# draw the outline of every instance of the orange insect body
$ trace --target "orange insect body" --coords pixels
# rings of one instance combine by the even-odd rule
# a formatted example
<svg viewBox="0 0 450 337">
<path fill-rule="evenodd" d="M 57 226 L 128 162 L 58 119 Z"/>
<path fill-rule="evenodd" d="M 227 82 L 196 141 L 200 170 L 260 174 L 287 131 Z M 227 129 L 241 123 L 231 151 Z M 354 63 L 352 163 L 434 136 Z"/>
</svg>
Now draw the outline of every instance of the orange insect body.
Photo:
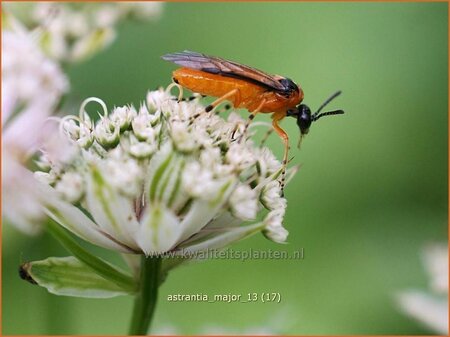
<svg viewBox="0 0 450 337">
<path fill-rule="evenodd" d="M 234 90 L 238 90 L 237 94 L 229 98 L 235 108 L 246 108 L 251 112 L 258 108 L 260 113 L 268 113 L 281 112 L 285 113 L 287 109 L 293 108 L 303 100 L 303 91 L 299 88 L 299 92 L 295 92 L 288 96 L 284 96 L 277 92 L 268 90 L 260 85 L 236 78 L 213 74 L 198 70 L 183 67 L 178 69 L 173 72 L 173 79 L 182 86 L 194 92 L 209 96 L 217 97 L 221 97 Z M 261 106 L 261 102 L 265 103 Z"/>
<path fill-rule="evenodd" d="M 173 72 L 173 80 L 179 85 L 202 95 L 217 97 L 217 99 L 205 108 L 204 112 L 209 112 L 225 100 L 231 101 L 235 108 L 245 108 L 251 113 L 245 126 L 244 135 L 250 123 L 258 113 L 272 113 L 272 121 L 273 129 L 283 141 L 285 147 L 283 159 L 283 168 L 280 187 L 284 188 L 286 166 L 288 161 L 289 138 L 286 132 L 280 127 L 279 123 L 284 117 L 289 116 L 296 118 L 301 134 L 300 139 L 308 133 L 311 123 L 324 116 L 341 114 L 345 111 L 339 110 L 319 113 L 329 102 L 339 95 L 340 91 L 331 96 L 315 113 L 311 113 L 310 107 L 301 103 L 304 95 L 302 89 L 290 79 L 275 75 L 271 75 L 257 69 L 248 66 L 224 59 L 190 51 L 183 51 L 162 56 L 163 59 L 174 63 L 182 67 Z"/>
</svg>

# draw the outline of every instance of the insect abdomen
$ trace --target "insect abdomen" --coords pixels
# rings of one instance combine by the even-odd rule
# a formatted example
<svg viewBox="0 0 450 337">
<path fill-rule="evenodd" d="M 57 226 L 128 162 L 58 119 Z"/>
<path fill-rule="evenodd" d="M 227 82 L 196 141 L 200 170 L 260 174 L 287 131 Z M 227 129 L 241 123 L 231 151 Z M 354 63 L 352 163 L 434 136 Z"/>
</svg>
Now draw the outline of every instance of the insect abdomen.
<svg viewBox="0 0 450 337">
<path fill-rule="evenodd" d="M 239 79 L 225 77 L 220 75 L 212 74 L 201 71 L 188 68 L 179 68 L 173 72 L 173 78 L 175 82 L 188 89 L 194 92 L 209 96 L 220 97 L 235 89 L 239 89 L 240 97 L 240 101 L 238 102 L 232 101 L 236 108 L 236 103 L 240 103 L 239 107 L 245 107 L 247 102 L 253 99 L 265 90 L 258 86 Z"/>
</svg>

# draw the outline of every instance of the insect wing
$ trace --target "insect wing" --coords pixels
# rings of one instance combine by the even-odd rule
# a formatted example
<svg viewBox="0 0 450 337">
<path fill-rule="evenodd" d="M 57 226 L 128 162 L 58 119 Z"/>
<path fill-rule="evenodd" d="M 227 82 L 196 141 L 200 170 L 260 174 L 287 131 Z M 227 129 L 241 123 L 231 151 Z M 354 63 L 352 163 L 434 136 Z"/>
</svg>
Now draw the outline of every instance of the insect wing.
<svg viewBox="0 0 450 337">
<path fill-rule="evenodd" d="M 237 78 L 261 85 L 261 86 L 268 87 L 274 90 L 283 92 L 287 90 L 283 84 L 279 82 L 279 78 L 251 67 L 230 61 L 221 58 L 208 56 L 200 53 L 189 51 L 184 51 L 161 56 L 164 60 L 169 61 L 181 66 L 189 68 L 203 71 L 214 74 Z"/>
</svg>

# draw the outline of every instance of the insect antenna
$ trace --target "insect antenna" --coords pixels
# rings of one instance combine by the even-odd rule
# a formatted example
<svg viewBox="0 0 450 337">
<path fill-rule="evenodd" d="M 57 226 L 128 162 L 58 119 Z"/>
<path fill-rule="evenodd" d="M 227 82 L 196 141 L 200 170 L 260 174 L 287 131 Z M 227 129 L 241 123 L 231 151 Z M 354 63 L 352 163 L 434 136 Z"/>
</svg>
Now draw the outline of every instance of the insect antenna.
<svg viewBox="0 0 450 337">
<path fill-rule="evenodd" d="M 315 113 L 315 115 L 319 114 L 321 110 L 333 100 L 337 97 L 343 92 L 339 90 L 328 98 L 318 109 Z"/>
<path fill-rule="evenodd" d="M 320 113 L 323 108 L 342 93 L 343 92 L 339 90 L 328 98 L 318 109 L 312 116 L 312 120 L 315 121 L 324 116 L 335 115 L 339 114 L 343 114 L 345 112 L 342 110 L 338 110 L 321 113 Z"/>
<path fill-rule="evenodd" d="M 313 121 L 317 121 L 318 119 L 322 117 L 331 115 L 344 114 L 344 111 L 342 110 L 334 110 L 336 111 L 331 111 L 318 114 L 314 114 L 312 119 Z"/>
</svg>

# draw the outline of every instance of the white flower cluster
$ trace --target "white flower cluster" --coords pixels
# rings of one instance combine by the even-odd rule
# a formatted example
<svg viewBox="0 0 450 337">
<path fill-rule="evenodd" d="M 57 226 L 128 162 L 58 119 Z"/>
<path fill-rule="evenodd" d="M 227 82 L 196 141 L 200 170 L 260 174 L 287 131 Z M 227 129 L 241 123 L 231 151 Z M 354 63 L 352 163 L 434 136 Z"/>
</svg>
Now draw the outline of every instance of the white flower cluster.
<svg viewBox="0 0 450 337">
<path fill-rule="evenodd" d="M 27 167 L 29 159 L 36 151 L 52 123 L 46 122 L 49 116 L 56 113 L 63 96 L 69 89 L 68 79 L 62 71 L 59 63 L 75 62 L 87 58 L 108 45 L 115 37 L 115 25 L 128 16 L 144 19 L 154 19 L 158 17 L 162 8 L 160 2 L 142 3 L 96 3 L 40 2 L 20 3 L 8 1 L 2 3 L 2 131 L 3 135 L 2 158 L 2 186 L 4 214 L 19 229 L 30 234 L 39 232 L 44 215 L 39 205 L 42 195 L 31 172 Z M 52 157 L 69 156 L 58 144 L 47 142 L 47 156 Z"/>
<path fill-rule="evenodd" d="M 6 2 L 6 9 L 21 18 L 31 30 L 37 27 L 41 30 L 39 35 L 40 43 L 44 51 L 51 57 L 59 61 L 70 62 L 77 62 L 85 59 L 108 46 L 115 39 L 116 33 L 115 26 L 125 18 L 130 17 L 145 20 L 157 19 L 161 13 L 162 7 L 162 2 L 137 2 L 89 3 L 51 2 L 37 2 L 28 6 Z"/>
<path fill-rule="evenodd" d="M 31 233 L 39 231 L 38 220 L 44 216 L 39 205 L 39 193 L 31 172 L 24 165 L 31 155 L 37 150 L 38 144 L 39 132 L 44 126 L 45 120 L 54 112 L 55 108 L 63 94 L 68 90 L 68 81 L 57 63 L 47 58 L 41 51 L 32 36 L 18 22 L 14 22 L 16 30 L 2 30 L 2 142 L 2 185 L 4 213 L 18 228 L 26 232 Z"/>
<path fill-rule="evenodd" d="M 62 72 L 58 64 L 46 57 L 41 51 L 31 36 L 25 31 L 12 31 L 6 30 L 2 32 L 2 124 L 21 111 L 25 112 L 16 117 L 22 119 L 27 124 L 29 128 L 36 128 L 35 121 L 43 121 L 52 113 L 55 106 L 61 97 L 68 89 L 68 80 Z M 22 127 L 20 133 L 28 133 Z M 16 137 L 20 140 L 24 137 Z"/>
<path fill-rule="evenodd" d="M 49 193 L 57 194 L 58 198 L 49 197 L 45 207 L 48 215 L 65 227 L 90 242 L 123 252 L 152 254 L 173 251 L 189 252 L 222 247 L 260 231 L 275 242 L 285 242 L 287 235 L 282 223 L 287 201 L 281 195 L 280 185 L 277 179 L 283 169 L 280 163 L 267 148 L 256 147 L 248 138 L 241 142 L 236 141 L 243 129 L 244 121 L 233 112 L 226 121 L 213 113 L 204 113 L 204 107 L 196 100 L 179 102 L 164 89 L 148 93 L 146 101 L 139 109 L 130 106 L 116 107 L 109 113 L 103 101 L 96 98 L 87 99 L 81 107 L 79 117 L 72 116 L 61 119 L 61 134 L 69 140 L 76 151 L 64 151 L 72 154 L 61 160 L 49 159 L 45 149 L 38 163 L 42 170 L 35 173 L 36 177 L 50 186 Z M 91 102 L 99 103 L 104 111 L 95 123 L 85 112 L 85 105 Z M 264 207 L 268 212 L 262 221 L 257 221 L 257 215 Z"/>
<path fill-rule="evenodd" d="M 439 334 L 448 335 L 448 246 L 445 244 L 438 244 L 434 243 L 426 246 L 422 255 L 424 264 L 429 277 L 429 287 L 426 291 L 415 289 L 405 290 L 398 294 L 398 302 L 401 308 L 405 313 Z"/>
</svg>

